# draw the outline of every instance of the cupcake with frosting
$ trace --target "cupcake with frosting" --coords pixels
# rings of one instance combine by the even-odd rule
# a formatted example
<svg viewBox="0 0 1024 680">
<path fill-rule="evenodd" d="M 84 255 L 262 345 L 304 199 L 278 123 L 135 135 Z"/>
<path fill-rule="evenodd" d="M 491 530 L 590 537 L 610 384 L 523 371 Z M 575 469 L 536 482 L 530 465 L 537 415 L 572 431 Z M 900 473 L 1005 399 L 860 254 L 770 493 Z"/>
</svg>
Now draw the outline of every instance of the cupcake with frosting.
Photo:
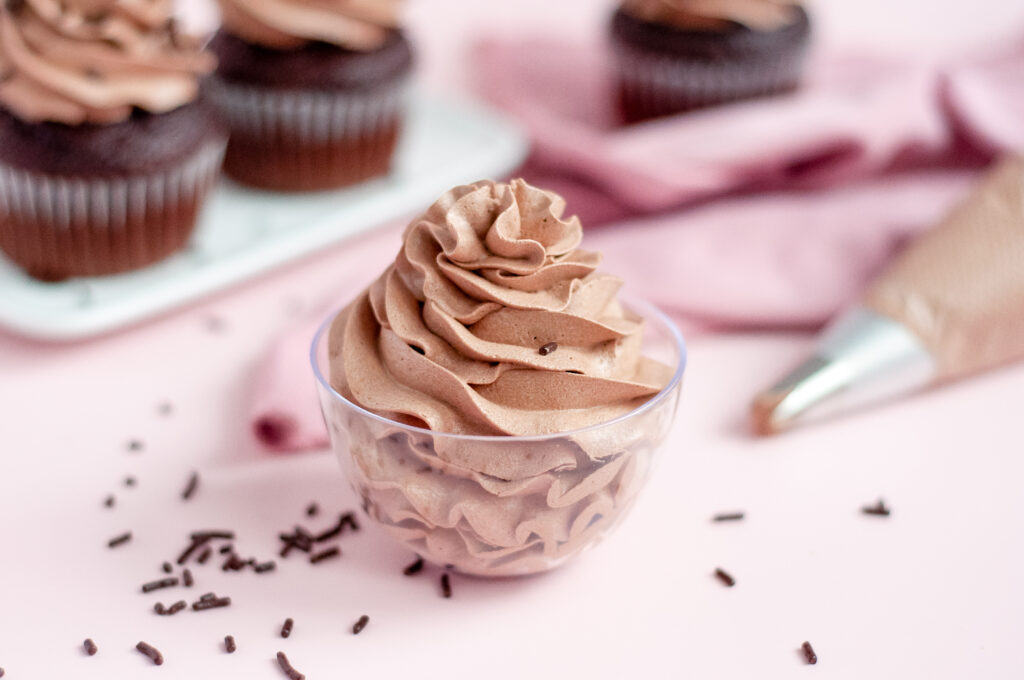
<svg viewBox="0 0 1024 680">
<path fill-rule="evenodd" d="M 611 20 L 610 35 L 617 66 L 618 94 L 623 121 L 630 123 L 746 99 L 784 93 L 798 87 L 810 35 L 809 17 L 798 0 L 623 0 Z"/>
<path fill-rule="evenodd" d="M 200 79 L 214 69 L 215 57 L 201 50 L 198 42 L 176 30 L 170 0 L 8 0 L 0 5 L 0 250 L 33 277 L 49 280 L 117 273 L 149 265 L 180 249 L 190 238 L 198 212 L 218 176 L 227 135 L 214 113 L 199 99 Z"/>
<path fill-rule="evenodd" d="M 484 181 L 450 190 L 408 227 L 394 263 L 332 321 L 326 338 L 320 386 L 325 416 L 336 450 L 368 513 L 409 548 L 437 564 L 480 575 L 528 574 L 550 569 L 583 550 L 614 526 L 633 502 L 650 469 L 651 457 L 669 429 L 677 402 L 682 365 L 681 347 L 669 364 L 650 356 L 655 329 L 671 326 L 618 299 L 623 280 L 600 270 L 601 255 L 581 249 L 582 227 L 577 217 L 564 217 L 562 198 L 516 179 L 508 184 Z"/>
<path fill-rule="evenodd" d="M 400 131 L 406 91 L 412 67 L 412 48 L 399 26 L 399 0 L 218 0 L 222 14 L 222 27 L 211 44 L 220 61 L 210 92 L 231 129 L 231 139 L 225 163 L 225 172 L 235 180 L 254 187 L 282 191 L 324 190 L 352 184 L 387 173 Z"/>
</svg>

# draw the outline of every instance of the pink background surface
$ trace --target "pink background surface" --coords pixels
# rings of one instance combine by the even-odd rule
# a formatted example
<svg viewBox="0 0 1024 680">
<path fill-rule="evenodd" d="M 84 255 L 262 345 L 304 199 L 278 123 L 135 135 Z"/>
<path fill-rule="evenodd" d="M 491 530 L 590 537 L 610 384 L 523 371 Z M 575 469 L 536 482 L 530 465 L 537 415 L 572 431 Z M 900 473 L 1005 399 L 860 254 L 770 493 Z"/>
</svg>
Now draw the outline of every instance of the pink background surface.
<svg viewBox="0 0 1024 680">
<path fill-rule="evenodd" d="M 371 526 L 343 540 L 344 558 L 312 567 L 293 557 L 269 575 L 225 574 L 215 566 L 195 567 L 196 588 L 141 595 L 139 584 L 161 577 L 160 564 L 180 552 L 191 529 L 234 528 L 242 555 L 275 556 L 278 533 L 301 521 L 319 529 L 355 502 L 329 453 L 267 457 L 250 441 L 245 414 L 256 364 L 272 340 L 304 310 L 316 308 L 345 276 L 338 268 L 355 249 L 378 257 L 393 228 L 352 242 L 198 306 L 118 335 L 70 346 L 43 346 L 0 333 L 0 665 L 11 679 L 81 677 L 280 678 L 273 654 L 283 649 L 307 677 L 690 677 L 757 678 L 826 677 L 1018 678 L 1024 676 L 1024 553 L 1022 549 L 1024 442 L 1020 421 L 1024 365 L 770 441 L 751 440 L 742 423 L 748 398 L 806 352 L 811 338 L 792 334 L 721 335 L 693 340 L 680 415 L 651 484 L 620 531 L 580 560 L 544 577 L 495 582 L 455 577 L 453 600 L 439 598 L 436 571 L 405 579 L 399 572 L 413 558 Z M 821 32 L 832 43 L 901 45 L 936 55 L 1010 34 L 1024 22 L 1024 7 L 1017 2 L 832 1 L 816 3 Z M 580 36 L 599 29 L 608 2 L 467 3 L 456 0 L 413 1 L 411 11 L 428 84 L 435 89 L 462 89 L 466 82 L 461 53 L 468 41 L 494 31 Z M 152 602 L 194 598 L 210 589 L 233 597 L 231 609 L 155 617 Z M 162 649 L 168 661 L 158 670 L 132 649 L 141 638 Z M 882 496 L 894 510 L 889 519 L 862 516 L 858 509 Z M 200 490 L 189 504 L 178 498 L 191 470 L 202 473 Z M 711 515 L 732 509 L 748 512 L 742 523 L 711 524 Z M 797 650 L 804 639 L 812 641 L 821 661 L 805 667 Z M 115 551 L 105 548 L 107 539 L 130 528 L 136 539 Z M 737 577 L 736 588 L 726 589 L 711 576 L 719 565 Z M 320 520 L 307 520 L 301 512 L 314 499 L 325 509 Z M 364 612 L 372 621 L 360 637 L 350 635 L 351 624 Z M 239 642 L 237 654 L 223 655 L 220 641 L 230 632 Z M 88 659 L 79 645 L 86 636 L 96 640 L 101 653 Z M 290 640 L 277 635 L 288 615 L 297 621 Z M 125 449 L 133 437 L 146 443 L 141 453 Z M 118 497 L 115 509 L 101 505 L 108 492 Z M 157 412 L 164 400 L 175 407 L 169 416 Z M 122 486 L 126 474 L 139 479 L 134 489 Z"/>
</svg>

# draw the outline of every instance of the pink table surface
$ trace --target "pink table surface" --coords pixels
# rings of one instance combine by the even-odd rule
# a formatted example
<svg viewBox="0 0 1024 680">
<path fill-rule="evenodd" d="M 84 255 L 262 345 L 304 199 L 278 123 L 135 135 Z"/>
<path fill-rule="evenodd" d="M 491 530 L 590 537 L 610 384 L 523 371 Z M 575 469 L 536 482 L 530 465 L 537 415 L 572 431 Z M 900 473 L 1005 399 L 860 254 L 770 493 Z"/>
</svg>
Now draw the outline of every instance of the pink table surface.
<svg viewBox="0 0 1024 680">
<path fill-rule="evenodd" d="M 224 526 L 237 530 L 239 552 L 273 557 L 279 532 L 301 521 L 318 528 L 356 504 L 329 452 L 277 458 L 260 453 L 249 439 L 244 407 L 255 365 L 272 337 L 330 290 L 349 243 L 203 304 L 114 336 L 69 346 L 43 346 L 0 333 L 0 663 L 9 678 L 281 678 L 273 656 L 283 649 L 307 677 L 400 678 L 646 677 L 697 678 L 1024 678 L 1023 494 L 1022 366 L 772 440 L 747 437 L 743 423 L 746 399 L 807 350 L 811 338 L 792 334 L 724 335 L 693 340 L 683 404 L 655 475 L 636 509 L 616 534 L 583 558 L 547 576 L 490 582 L 455 576 L 451 601 L 440 598 L 436 570 L 407 579 L 399 572 L 413 557 L 371 526 L 343 540 L 344 557 L 312 567 L 300 560 L 280 560 L 276 573 L 226 574 L 213 565 L 198 567 L 190 601 L 210 589 L 233 597 L 231 609 L 159 618 L 150 608 L 190 591 L 139 594 L 140 583 L 161 577 L 160 564 L 178 554 L 190 530 Z M 838 2 L 816 4 L 823 32 L 837 42 L 872 39 L 934 52 L 996 36 L 1024 20 L 1024 7 L 1016 2 Z M 546 2 L 487 3 L 413 2 L 412 13 L 429 84 L 458 89 L 463 79 L 455 48 L 493 24 L 579 35 L 596 28 L 608 3 L 564 2 L 544 21 Z M 168 661 L 159 670 L 132 649 L 142 638 L 160 648 Z M 863 516 L 858 509 L 882 496 L 894 510 L 888 519 Z M 201 473 L 200 490 L 187 504 L 179 496 L 192 469 Z M 807 668 L 797 650 L 804 639 L 813 642 L 821 662 Z M 713 525 L 712 514 L 746 510 L 744 522 Z M 737 577 L 737 586 L 727 590 L 711 574 L 719 565 Z M 111 552 L 105 541 L 128 529 L 135 540 Z M 372 617 L 366 631 L 354 638 L 349 628 L 362 613 Z M 282 641 L 277 630 L 289 615 L 296 621 L 292 638 Z M 238 639 L 239 652 L 225 655 L 220 642 L 227 633 Z M 90 659 L 80 649 L 85 637 L 96 640 L 101 652 Z M 301 513 L 311 499 L 324 508 L 318 521 Z M 145 443 L 141 452 L 126 449 L 132 438 Z M 108 510 L 102 500 L 112 492 L 118 503 Z"/>
</svg>

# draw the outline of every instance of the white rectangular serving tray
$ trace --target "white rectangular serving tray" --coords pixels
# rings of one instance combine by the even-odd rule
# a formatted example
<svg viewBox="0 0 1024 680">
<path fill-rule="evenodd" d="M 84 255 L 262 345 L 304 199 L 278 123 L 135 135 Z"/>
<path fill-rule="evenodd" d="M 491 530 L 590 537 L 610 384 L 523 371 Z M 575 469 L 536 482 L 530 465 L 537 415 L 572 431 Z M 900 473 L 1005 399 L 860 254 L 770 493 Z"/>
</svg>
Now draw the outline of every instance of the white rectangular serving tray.
<svg viewBox="0 0 1024 680">
<path fill-rule="evenodd" d="M 206 205 L 189 248 L 163 262 L 144 270 L 115 276 L 77 279 L 49 284 L 29 278 L 0 254 L 0 326 L 30 337 L 54 341 L 71 340 L 102 334 L 140 321 L 198 299 L 398 217 L 421 211 L 452 186 L 505 175 L 524 159 L 529 145 L 523 133 L 513 123 L 475 103 L 413 92 L 408 116 L 390 175 L 344 190 L 292 195 L 251 190 L 223 179 Z"/>
</svg>

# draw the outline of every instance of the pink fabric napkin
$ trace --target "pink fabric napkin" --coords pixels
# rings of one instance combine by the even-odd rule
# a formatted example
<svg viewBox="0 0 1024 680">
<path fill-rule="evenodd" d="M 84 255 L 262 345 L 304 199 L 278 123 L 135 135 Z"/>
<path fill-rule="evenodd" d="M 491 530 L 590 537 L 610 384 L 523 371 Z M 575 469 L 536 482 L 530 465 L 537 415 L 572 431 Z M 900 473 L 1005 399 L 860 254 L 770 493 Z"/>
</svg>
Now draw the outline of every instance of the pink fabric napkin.
<svg viewBox="0 0 1024 680">
<path fill-rule="evenodd" d="M 477 50 L 481 92 L 525 123 L 534 141 L 534 152 L 521 174 L 534 183 L 560 192 L 587 226 L 627 218 L 617 224 L 588 230 L 584 246 L 606 253 L 606 269 L 625 278 L 629 292 L 649 299 L 674 314 L 686 330 L 816 326 L 847 304 L 905 240 L 934 223 L 968 188 L 978 168 L 999 153 L 1024 147 L 1024 46 L 1024 39 L 1002 50 L 941 68 L 907 60 L 847 57 L 821 60 L 800 93 L 776 99 L 751 102 L 625 128 L 612 126 L 609 67 L 599 46 L 487 43 Z M 286 332 L 270 352 L 254 389 L 253 430 L 270 449 L 291 450 L 322 446 L 328 442 L 307 360 L 310 339 L 326 315 L 349 300 L 378 272 L 399 246 L 396 229 L 355 243 L 338 261 L 345 274 L 312 320 Z"/>
<path fill-rule="evenodd" d="M 893 169 L 951 164 L 979 164 L 1003 148 L 1024 148 L 1024 37 L 1012 45 L 944 67 L 905 58 L 857 55 L 825 56 L 815 59 L 802 89 L 791 95 L 742 103 L 627 127 L 616 127 L 608 52 L 601 44 L 577 45 L 545 42 L 521 43 L 486 42 L 477 48 L 478 82 L 484 96 L 523 122 L 535 143 L 527 171 L 537 180 L 562 192 L 588 225 L 632 215 L 656 213 L 726 194 L 774 189 L 832 186 Z"/>
</svg>

